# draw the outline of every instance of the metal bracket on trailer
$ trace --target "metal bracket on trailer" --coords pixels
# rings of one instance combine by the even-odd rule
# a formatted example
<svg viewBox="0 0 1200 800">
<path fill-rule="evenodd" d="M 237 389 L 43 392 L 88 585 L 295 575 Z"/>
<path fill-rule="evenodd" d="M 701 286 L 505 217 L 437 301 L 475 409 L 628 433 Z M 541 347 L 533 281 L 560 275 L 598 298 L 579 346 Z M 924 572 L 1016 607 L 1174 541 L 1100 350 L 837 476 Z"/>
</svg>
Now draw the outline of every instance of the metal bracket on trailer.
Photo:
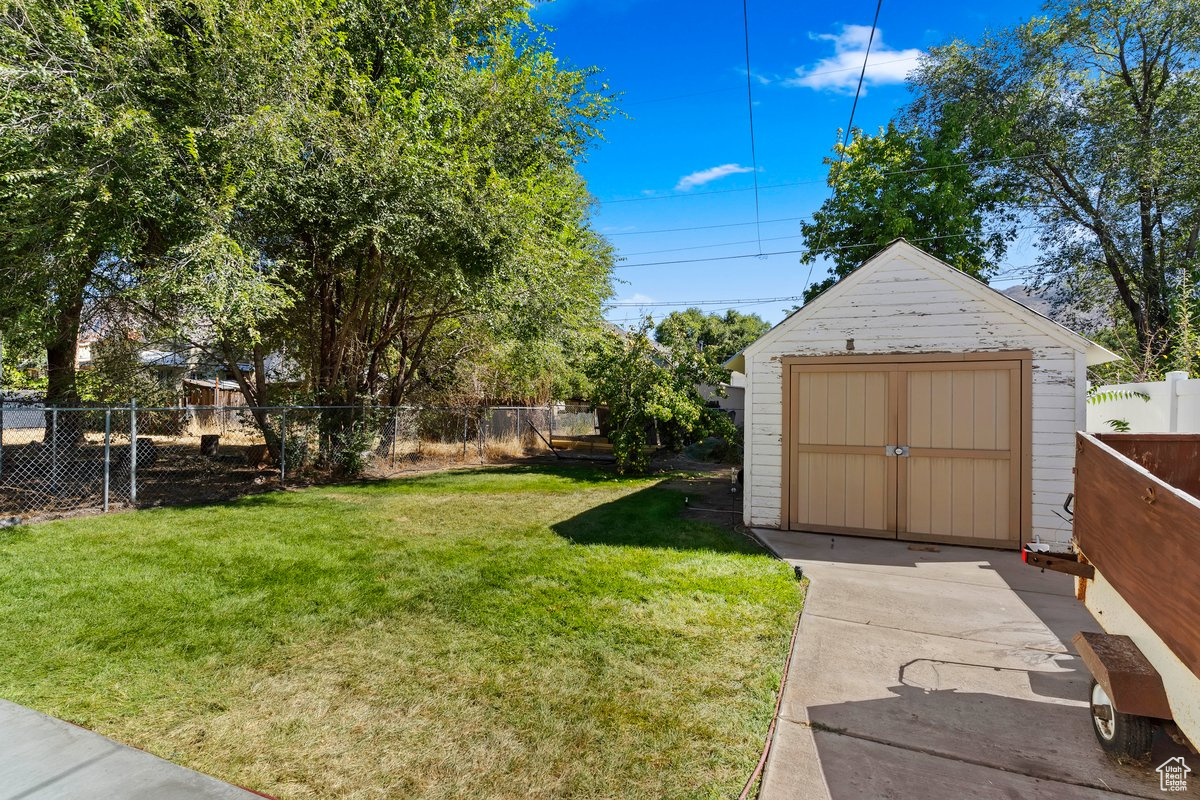
<svg viewBox="0 0 1200 800">
<path fill-rule="evenodd" d="M 1027 543 L 1022 550 L 1022 560 L 1028 565 L 1040 568 L 1072 575 L 1083 579 L 1092 580 L 1095 576 L 1095 568 L 1089 563 L 1079 561 L 1075 555 L 1067 553 L 1058 553 L 1040 552 L 1032 549 Z"/>
</svg>

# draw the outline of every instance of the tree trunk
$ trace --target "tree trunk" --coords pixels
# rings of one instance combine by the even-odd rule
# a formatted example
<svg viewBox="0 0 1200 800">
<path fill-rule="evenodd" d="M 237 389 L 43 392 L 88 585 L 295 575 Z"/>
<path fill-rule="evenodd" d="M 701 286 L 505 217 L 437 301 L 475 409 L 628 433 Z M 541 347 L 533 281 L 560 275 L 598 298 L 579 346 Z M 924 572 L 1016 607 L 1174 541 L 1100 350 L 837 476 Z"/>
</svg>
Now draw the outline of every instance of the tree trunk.
<svg viewBox="0 0 1200 800">
<path fill-rule="evenodd" d="M 76 381 L 76 361 L 85 290 L 89 275 L 89 271 L 83 271 L 64 286 L 56 310 L 54 325 L 46 344 L 47 368 L 47 383 L 44 443 L 49 443 L 56 436 L 58 445 L 78 445 L 83 439 L 83 421 L 78 413 L 58 413 L 56 424 L 50 408 L 55 407 L 77 408 L 80 403 Z"/>
</svg>

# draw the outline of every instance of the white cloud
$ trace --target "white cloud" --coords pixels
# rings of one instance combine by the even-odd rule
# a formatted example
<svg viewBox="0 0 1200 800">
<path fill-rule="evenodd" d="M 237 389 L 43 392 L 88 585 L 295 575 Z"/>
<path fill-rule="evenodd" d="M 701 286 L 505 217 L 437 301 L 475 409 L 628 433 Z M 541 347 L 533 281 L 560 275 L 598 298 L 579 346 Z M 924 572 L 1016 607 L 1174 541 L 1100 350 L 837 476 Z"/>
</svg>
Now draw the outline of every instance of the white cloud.
<svg viewBox="0 0 1200 800">
<path fill-rule="evenodd" d="M 753 172 L 753 168 L 734 163 L 729 163 L 694 172 L 681 178 L 675 186 L 675 191 L 686 191 L 730 175 Z"/>
<path fill-rule="evenodd" d="M 795 76 L 784 81 L 785 86 L 810 88 L 819 91 L 832 91 L 842 93 L 853 93 L 857 86 L 871 31 L 870 25 L 845 25 L 838 34 L 809 34 L 813 40 L 833 42 L 834 55 L 821 59 L 809 66 L 796 68 Z M 925 53 L 918 48 L 894 49 L 884 43 L 881 31 L 877 30 L 867 63 L 863 87 L 903 83 L 908 73 L 917 66 L 917 60 Z"/>
</svg>

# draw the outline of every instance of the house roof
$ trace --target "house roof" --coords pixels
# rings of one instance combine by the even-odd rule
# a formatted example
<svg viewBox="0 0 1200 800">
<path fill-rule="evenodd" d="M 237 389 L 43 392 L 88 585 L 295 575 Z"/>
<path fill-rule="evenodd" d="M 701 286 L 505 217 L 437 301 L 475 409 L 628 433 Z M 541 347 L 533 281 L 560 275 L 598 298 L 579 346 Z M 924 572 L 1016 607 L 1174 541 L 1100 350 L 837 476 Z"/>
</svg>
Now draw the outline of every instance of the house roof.
<svg viewBox="0 0 1200 800">
<path fill-rule="evenodd" d="M 751 354 L 775 338 L 783 328 L 796 320 L 805 318 L 837 296 L 850 292 L 869 275 L 892 257 L 907 256 L 959 289 L 1005 313 L 1017 318 L 1067 346 L 1086 354 L 1088 366 L 1119 360 L 1119 356 L 1078 333 L 1023 305 L 1019 302 L 906 241 L 902 238 L 895 240 L 867 260 L 842 280 L 809 302 L 792 312 L 762 336 L 723 364 L 727 369 L 745 371 L 745 354 Z"/>
</svg>

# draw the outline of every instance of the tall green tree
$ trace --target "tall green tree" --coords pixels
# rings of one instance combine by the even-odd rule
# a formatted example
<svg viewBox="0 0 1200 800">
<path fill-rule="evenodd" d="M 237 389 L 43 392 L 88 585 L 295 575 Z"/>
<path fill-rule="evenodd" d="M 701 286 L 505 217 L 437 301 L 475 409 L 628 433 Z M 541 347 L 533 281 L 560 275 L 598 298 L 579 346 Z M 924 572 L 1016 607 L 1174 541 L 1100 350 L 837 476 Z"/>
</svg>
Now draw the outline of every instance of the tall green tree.
<svg viewBox="0 0 1200 800">
<path fill-rule="evenodd" d="M 1200 5 L 1194 0 L 1087 0 L 1078 4 L 1055 0 L 1045 7 L 1045 15 L 1021 26 L 985 36 L 975 43 L 956 41 L 931 51 L 913 77 L 917 96 L 911 115 L 929 125 L 962 133 L 972 160 L 988 164 L 991 180 L 1010 189 L 1039 231 L 1041 254 L 1034 281 L 1054 284 L 1067 302 L 1114 302 L 1133 324 L 1138 348 L 1155 359 L 1170 359 L 1173 307 L 1186 273 L 1195 278 L 1200 232 L 1200 165 L 1193 132 L 1200 126 Z"/>
<path fill-rule="evenodd" d="M 657 324 L 654 333 L 655 340 L 673 351 L 688 347 L 701 354 L 714 384 L 727 377 L 728 373 L 723 366 L 724 362 L 763 335 L 771 326 L 757 314 L 744 314 L 731 308 L 723 314 L 707 313 L 698 308 L 689 308 L 683 311 L 673 311 Z"/>
<path fill-rule="evenodd" d="M 17 328 L 45 348 L 48 375 L 47 402 L 68 407 L 78 402 L 75 374 L 76 341 L 88 301 L 95 298 L 115 252 L 146 244 L 153 234 L 146 222 L 146 211 L 162 196 L 151 176 L 165 161 L 164 145 L 154 137 L 152 122 L 135 101 L 141 70 L 136 63 L 154 37 L 139 14 L 130 15 L 128 24 L 114 23 L 118 8 L 101 3 L 58 4 L 6 0 L 0 4 L 0 285 L 0 325 L 11 333 Z"/>
<path fill-rule="evenodd" d="M 233 371 L 252 406 L 270 401 L 262 362 L 271 348 L 284 347 L 301 363 L 312 398 L 327 405 L 380 399 L 399 403 L 453 339 L 536 339 L 596 317 L 609 288 L 610 248 L 589 226 L 589 198 L 576 166 L 609 110 L 607 98 L 592 90 L 593 72 L 561 67 L 519 0 L 451 4 L 398 0 L 362 0 L 334 5 L 306 0 L 147 0 L 141 3 L 62 3 L 16 0 L 4 7 L 12 17 L 0 78 L 31 90 L 5 94 L 3 145 L 19 157 L 6 163 L 5 183 L 17 195 L 39 198 L 35 211 L 52 215 L 54 194 L 68 191 L 70 177 L 93 168 L 43 170 L 35 155 L 46 135 L 27 108 L 68 102 L 74 87 L 47 76 L 54 63 L 73 75 L 76 49 L 85 48 L 97 64 L 93 95 L 116 108 L 95 122 L 97 163 L 121 162 L 120 177 L 131 188 L 115 211 L 96 207 L 95 218 L 115 233 L 85 238 L 93 248 L 79 263 L 97 268 L 83 278 L 84 292 L 110 291 L 138 313 L 203 348 Z M 7 256 L 56 280 L 72 272 L 16 243 Z M 135 120 L 134 143 L 104 140 L 114 118 Z M 36 213 L 22 211 L 1 222 L 5 231 L 33 229 Z M 58 293 L 18 274 L 32 297 Z M 258 366 L 250 376 L 237 368 L 247 357 Z M 118 146 L 132 153 L 119 162 Z"/>
<path fill-rule="evenodd" d="M 921 128 L 891 123 L 874 137 L 855 129 L 848 144 L 836 144 L 833 156 L 826 158 L 831 195 L 801 228 L 805 238 L 804 264 L 824 257 L 831 265 L 830 275 L 805 289 L 805 302 L 826 290 L 891 241 L 903 237 L 972 276 L 985 280 L 1003 256 L 1014 233 L 1013 216 L 1004 203 L 1008 196 L 1004 186 L 981 180 L 987 168 L 975 164 L 951 125 L 940 125 L 932 135 Z"/>
</svg>

